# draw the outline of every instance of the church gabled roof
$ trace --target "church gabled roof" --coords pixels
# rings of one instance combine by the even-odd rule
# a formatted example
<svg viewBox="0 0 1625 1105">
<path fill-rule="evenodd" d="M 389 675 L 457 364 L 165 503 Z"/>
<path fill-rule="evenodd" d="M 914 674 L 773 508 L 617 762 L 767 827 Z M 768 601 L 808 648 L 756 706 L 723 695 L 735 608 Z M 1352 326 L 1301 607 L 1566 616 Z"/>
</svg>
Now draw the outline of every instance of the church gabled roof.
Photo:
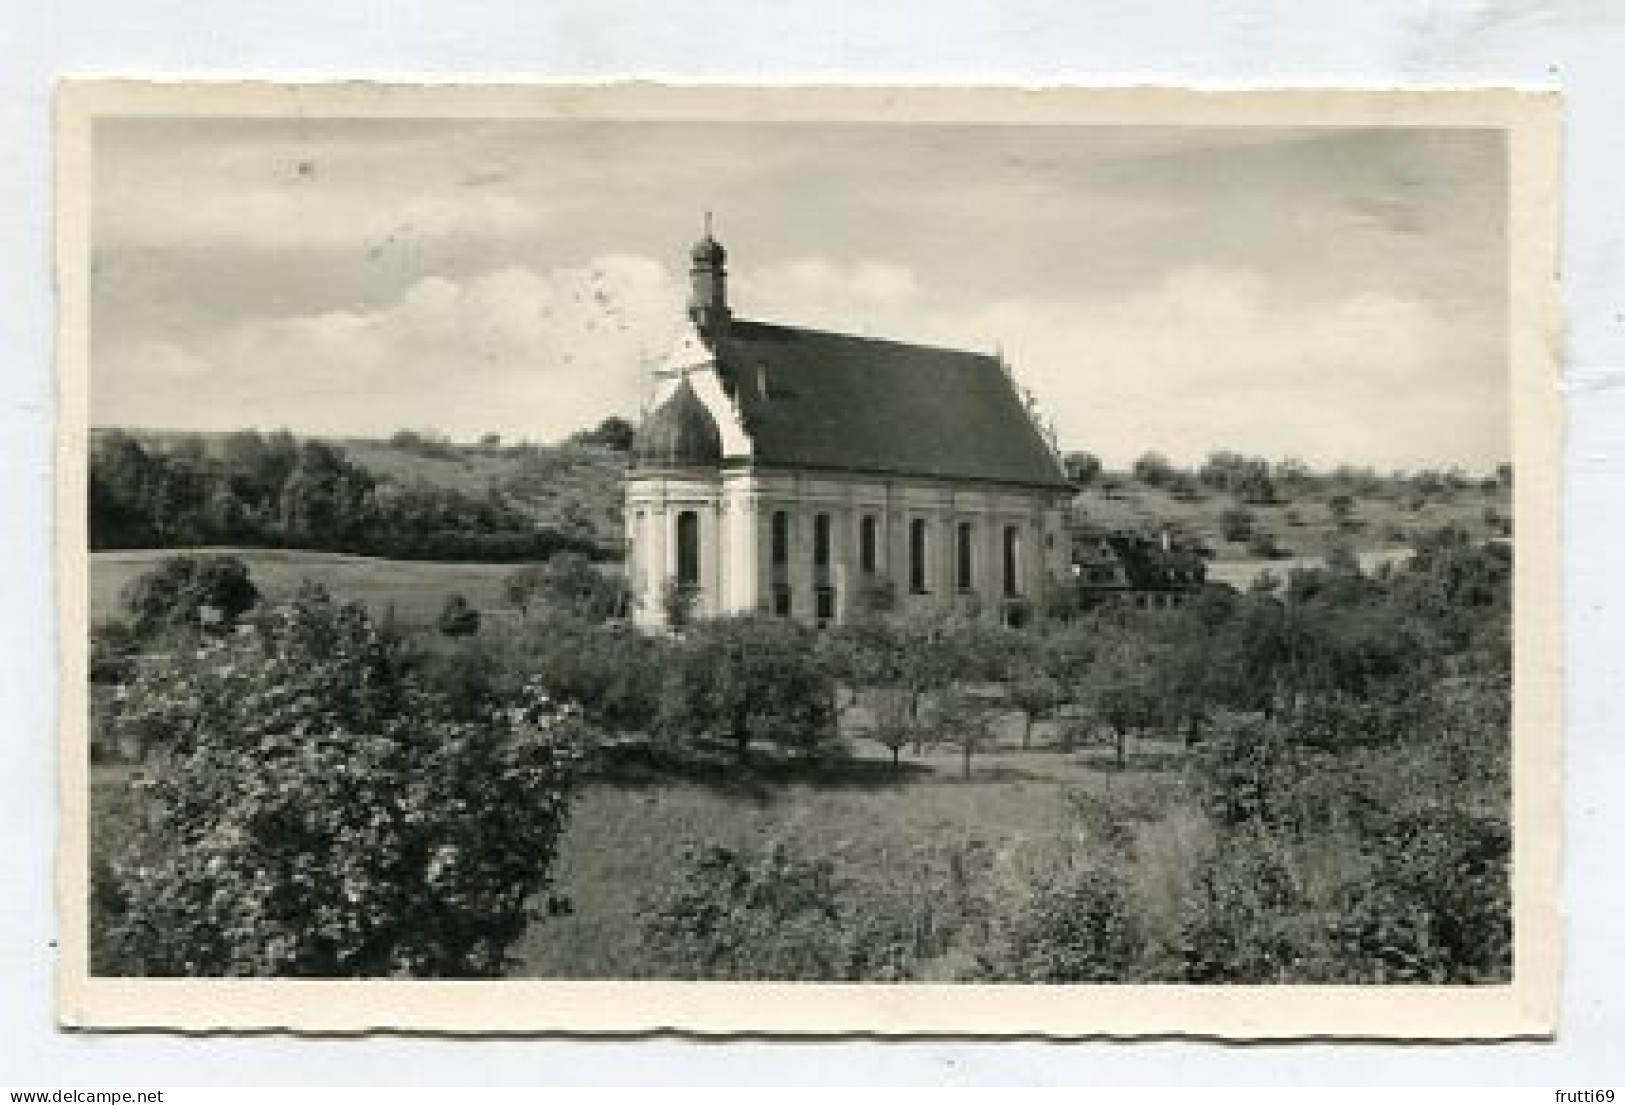
<svg viewBox="0 0 1625 1105">
<path fill-rule="evenodd" d="M 716 342 L 718 368 L 739 409 L 753 445 L 752 463 L 763 467 L 823 469 L 994 482 L 1065 489 L 1071 487 L 1062 468 L 1040 434 L 999 359 L 983 354 L 734 319 Z"/>
</svg>

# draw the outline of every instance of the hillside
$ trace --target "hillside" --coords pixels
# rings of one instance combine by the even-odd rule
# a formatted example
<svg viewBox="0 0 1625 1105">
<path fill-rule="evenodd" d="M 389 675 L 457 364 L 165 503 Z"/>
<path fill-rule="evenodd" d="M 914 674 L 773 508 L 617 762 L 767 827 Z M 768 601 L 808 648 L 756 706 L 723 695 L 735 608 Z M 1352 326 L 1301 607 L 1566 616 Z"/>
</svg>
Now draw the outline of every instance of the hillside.
<svg viewBox="0 0 1625 1105">
<path fill-rule="evenodd" d="M 402 431 L 387 441 L 293 436 L 287 432 L 188 433 L 105 428 L 92 431 L 90 454 L 91 548 L 174 548 L 207 545 L 238 545 L 321 550 L 406 559 L 491 561 L 542 560 L 559 548 L 574 548 L 601 559 L 618 557 L 622 541 L 621 484 L 626 452 L 606 445 L 576 440 L 556 446 L 483 444 L 462 446 L 436 437 Z"/>
<path fill-rule="evenodd" d="M 1336 545 L 1343 544 L 1360 554 L 1409 546 L 1415 534 L 1455 524 L 1480 539 L 1502 535 L 1487 519 L 1511 517 L 1511 490 L 1499 485 L 1489 489 L 1477 485 L 1419 495 L 1397 480 L 1386 480 L 1377 490 L 1351 495 L 1352 507 L 1346 522 L 1340 526 L 1329 504 L 1333 493 L 1319 490 L 1296 494 L 1280 493 L 1278 503 L 1240 505 L 1233 495 L 1204 489 L 1179 495 L 1120 476 L 1083 489 L 1073 502 L 1073 518 L 1107 528 L 1154 531 L 1164 527 L 1202 542 L 1218 561 L 1258 559 L 1246 541 L 1225 540 L 1222 515 L 1239 507 L 1252 515 L 1252 529 L 1268 531 L 1276 540 L 1282 557 L 1323 557 Z"/>
<path fill-rule="evenodd" d="M 1200 482 L 1190 474 L 1172 471 L 1154 480 L 1116 472 L 1099 472 L 1077 495 L 1071 508 L 1073 520 L 1099 527 L 1153 533 L 1165 529 L 1201 544 L 1219 563 L 1323 557 L 1339 543 L 1368 556 L 1408 548 L 1416 534 L 1455 524 L 1478 538 L 1508 535 L 1512 492 L 1507 482 L 1425 474 L 1359 478 L 1306 474 L 1295 481 L 1277 480 L 1271 501 L 1243 503 L 1241 496 Z M 587 539 L 604 548 L 618 547 L 622 532 L 622 489 L 627 453 L 607 446 L 572 442 L 554 445 L 457 444 L 429 435 L 402 432 L 388 440 L 357 438 L 333 440 L 350 462 L 383 485 L 433 489 L 473 501 L 498 503 L 522 524 Z M 138 431 L 133 436 L 149 447 L 166 453 L 189 449 L 220 457 L 229 435 Z M 1235 512 L 1247 514 L 1246 535 L 1238 536 Z M 1341 519 L 1333 504 L 1342 495 L 1348 499 Z"/>
<path fill-rule="evenodd" d="M 585 532 L 607 544 L 619 540 L 621 532 L 621 483 L 626 461 L 625 453 L 599 446 L 573 444 L 497 446 L 445 445 L 422 450 L 373 439 L 344 439 L 338 443 L 352 461 L 381 479 L 404 484 L 421 482 L 477 497 L 496 491 L 542 524 L 568 532 Z"/>
</svg>

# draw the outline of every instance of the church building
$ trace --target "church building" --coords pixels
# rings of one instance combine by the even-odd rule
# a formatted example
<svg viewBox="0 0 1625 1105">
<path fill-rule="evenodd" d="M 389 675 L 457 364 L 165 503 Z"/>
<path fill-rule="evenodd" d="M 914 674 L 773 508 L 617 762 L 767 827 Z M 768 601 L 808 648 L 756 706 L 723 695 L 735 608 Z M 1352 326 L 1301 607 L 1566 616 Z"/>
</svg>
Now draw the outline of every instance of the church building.
<svg viewBox="0 0 1625 1105">
<path fill-rule="evenodd" d="M 892 588 L 898 609 L 951 606 L 1015 624 L 1027 619 L 1046 582 L 1071 571 L 1064 508 L 1073 493 L 1059 456 L 998 356 L 748 320 L 732 316 L 727 300 L 726 253 L 708 228 L 691 253 L 690 328 L 656 372 L 658 385 L 634 441 L 625 512 L 635 621 L 648 628 L 664 627 L 674 592 L 694 618 L 754 610 L 822 625 L 850 618 L 867 580 Z"/>
</svg>

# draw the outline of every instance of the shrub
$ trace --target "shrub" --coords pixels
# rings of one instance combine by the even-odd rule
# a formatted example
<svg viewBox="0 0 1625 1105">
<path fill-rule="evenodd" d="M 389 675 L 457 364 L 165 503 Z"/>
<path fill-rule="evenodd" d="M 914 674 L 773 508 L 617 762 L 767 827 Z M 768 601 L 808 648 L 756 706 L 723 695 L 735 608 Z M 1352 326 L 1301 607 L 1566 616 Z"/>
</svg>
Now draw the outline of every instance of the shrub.
<svg viewBox="0 0 1625 1105">
<path fill-rule="evenodd" d="M 1069 479 L 1076 487 L 1088 486 L 1101 474 L 1102 464 L 1098 457 L 1090 453 L 1081 451 L 1066 454 L 1065 467 Z"/>
<path fill-rule="evenodd" d="M 1512 909 L 1508 868 L 1512 838 L 1505 818 L 1455 810 L 1423 809 L 1400 817 L 1380 838 L 1375 849 L 1381 858 L 1370 878 L 1348 887 L 1332 930 L 1339 981 L 1463 983 L 1509 980 L 1512 966 Z"/>
<path fill-rule="evenodd" d="M 1269 559 L 1278 559 L 1287 556 L 1287 552 L 1279 543 L 1275 535 L 1267 530 L 1253 530 L 1250 535 L 1247 544 L 1248 553 L 1255 557 Z"/>
<path fill-rule="evenodd" d="M 437 619 L 437 627 L 441 633 L 449 637 L 457 637 L 470 636 L 477 633 L 481 622 L 479 611 L 470 604 L 465 596 L 456 593 L 449 595 Z"/>
<path fill-rule="evenodd" d="M 312 590 L 250 628 L 145 672 L 132 691 L 135 709 L 172 727 L 172 739 L 146 777 L 145 820 L 109 858 L 98 882 L 92 953 L 96 972 L 154 975 L 350 977 L 495 977 L 508 965 L 507 951 L 532 919 L 531 900 L 545 888 L 567 811 L 567 787 L 582 736 L 580 719 L 533 687 L 514 706 L 476 724 L 446 720 L 418 685 L 400 649 L 356 606 L 340 607 Z"/>
<path fill-rule="evenodd" d="M 1219 518 L 1222 537 L 1227 541 L 1240 543 L 1247 540 L 1252 533 L 1253 519 L 1252 513 L 1241 507 L 1232 507 L 1223 511 Z"/>
<path fill-rule="evenodd" d="M 695 588 L 682 584 L 674 577 L 669 577 L 663 584 L 660 595 L 661 610 L 667 627 L 675 631 L 680 631 L 688 627 L 693 619 L 699 593 Z"/>
<path fill-rule="evenodd" d="M 617 731 L 647 731 L 655 728 L 661 699 L 668 643 L 621 625 L 599 625 L 568 618 L 552 618 L 525 626 L 523 631 L 501 642 L 508 651 L 501 660 L 504 667 L 533 675 L 557 697 L 579 705 L 594 726 Z"/>
<path fill-rule="evenodd" d="M 897 590 L 894 582 L 889 577 L 873 574 L 865 574 L 861 579 L 856 590 L 854 604 L 857 613 L 861 615 L 878 615 L 890 613 L 897 608 Z"/>
<path fill-rule="evenodd" d="M 980 960 L 978 975 L 1003 982 L 1052 983 L 1126 982 L 1140 978 L 1147 943 L 1119 878 L 1104 870 L 1086 869 L 1059 883 L 1043 886 L 1023 906 Z"/>
<path fill-rule="evenodd" d="M 446 436 L 429 431 L 416 431 L 408 429 L 402 429 L 394 432 L 389 439 L 390 446 L 399 451 L 431 459 L 459 460 L 459 453 L 455 445 Z"/>
<path fill-rule="evenodd" d="M 157 566 L 128 583 L 119 597 L 130 632 L 139 640 L 148 641 L 168 631 L 207 628 L 228 629 L 258 602 L 259 596 L 245 563 L 238 557 L 227 555 L 180 555 L 165 557 Z"/>
<path fill-rule="evenodd" d="M 1178 473 L 1166 457 L 1154 450 L 1144 454 L 1134 462 L 1131 470 L 1134 479 L 1150 487 L 1162 487 L 1170 484 Z"/>
<path fill-rule="evenodd" d="M 1305 750 L 1293 742 L 1291 733 L 1281 721 L 1236 714 L 1218 714 L 1191 762 L 1192 790 L 1206 812 L 1221 827 L 1237 827 L 1256 822 L 1275 828 L 1286 828 L 1293 823 L 1295 789 L 1310 769 Z"/>
<path fill-rule="evenodd" d="M 503 584 L 505 599 L 523 613 L 527 613 L 532 602 L 539 600 L 552 613 L 589 621 L 600 622 L 624 615 L 630 600 L 629 587 L 623 577 L 609 575 L 595 567 L 584 554 L 573 550 L 554 553 L 545 563 L 524 565 L 508 575 Z"/>
<path fill-rule="evenodd" d="M 713 845 L 694 850 L 685 857 L 686 874 L 665 897 L 644 901 L 643 945 L 664 974 L 674 977 L 714 979 L 832 980 L 854 977 L 837 903 L 839 888 L 831 860 L 804 860 L 794 856 L 781 844 L 776 844 L 755 858 L 729 848 Z"/>
<path fill-rule="evenodd" d="M 1175 500 L 1183 502 L 1191 502 L 1200 501 L 1204 498 L 1199 481 L 1190 473 L 1185 471 L 1181 471 L 1174 475 L 1168 486 L 1169 493 Z"/>
<path fill-rule="evenodd" d="M 665 733 L 689 738 L 710 737 L 731 741 L 742 759 L 752 742 L 768 742 L 790 751 L 806 752 L 818 749 L 834 738 L 834 682 L 817 657 L 814 634 L 798 623 L 756 614 L 703 621 L 695 625 L 671 650 L 662 694 L 660 726 Z"/>
<path fill-rule="evenodd" d="M 596 445 L 622 452 L 630 451 L 635 434 L 635 427 L 625 418 L 615 415 L 604 418 L 594 429 L 578 431 L 570 436 L 570 441 L 577 444 Z"/>
<path fill-rule="evenodd" d="M 124 621 L 110 620 L 97 623 L 91 627 L 90 638 L 89 678 L 92 683 L 114 684 L 132 679 L 136 671 L 135 655 L 141 643 L 133 630 Z"/>
<path fill-rule="evenodd" d="M 988 849 L 974 838 L 915 848 L 919 862 L 891 872 L 886 881 L 868 879 L 869 869 L 844 861 L 840 847 L 831 855 L 808 859 L 780 840 L 750 851 L 712 844 L 687 848 L 682 857 L 681 875 L 665 893 L 644 898 L 639 907 L 642 951 L 661 976 L 723 980 L 768 979 L 779 981 L 892 981 L 978 975 L 977 953 L 987 945 L 995 890 Z"/>
<path fill-rule="evenodd" d="M 1347 493 L 1338 493 L 1329 497 L 1327 505 L 1333 521 L 1341 528 L 1347 528 L 1353 517 L 1355 506 L 1355 501 L 1353 496 Z"/>
<path fill-rule="evenodd" d="M 1280 847 L 1259 827 L 1226 836 L 1201 865 L 1194 885 L 1180 911 L 1178 958 L 1184 980 L 1196 983 L 1241 983 L 1256 984 L 1302 980 L 1307 965 L 1319 956 L 1313 940 L 1313 919 L 1305 917 L 1303 897 L 1282 857 Z"/>
</svg>

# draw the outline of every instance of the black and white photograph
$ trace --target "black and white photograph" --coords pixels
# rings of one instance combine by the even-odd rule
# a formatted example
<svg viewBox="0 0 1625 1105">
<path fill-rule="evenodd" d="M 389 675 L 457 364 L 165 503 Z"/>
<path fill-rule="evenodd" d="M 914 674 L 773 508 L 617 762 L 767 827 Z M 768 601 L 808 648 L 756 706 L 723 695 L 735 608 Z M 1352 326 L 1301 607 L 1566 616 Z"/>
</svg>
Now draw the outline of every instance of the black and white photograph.
<svg viewBox="0 0 1625 1105">
<path fill-rule="evenodd" d="M 81 920 L 65 934 L 86 986 L 129 995 L 146 983 L 486 981 L 546 1000 L 549 984 L 638 985 L 637 1025 L 694 1025 L 651 984 L 723 982 L 732 1026 L 753 1028 L 750 994 L 841 993 L 846 1001 L 1049 1001 L 1050 1029 L 1132 1030 L 1224 1027 L 1293 994 L 1440 1002 L 1467 1015 L 1466 1033 L 1539 1029 L 1555 982 L 1555 821 L 1556 705 L 1550 581 L 1531 585 L 1526 556 L 1552 557 L 1554 410 L 1526 406 L 1546 323 L 1542 213 L 1525 211 L 1530 141 L 1514 94 L 1406 114 L 1396 102 L 1279 114 L 1267 95 L 1165 111 L 945 110 L 953 100 L 776 90 L 724 111 L 719 90 L 544 90 L 482 113 L 478 102 L 264 89 L 243 108 L 201 86 L 149 106 L 85 111 L 64 156 L 80 172 L 63 255 L 84 405 L 64 430 L 62 563 L 84 617 L 63 658 L 78 708 L 64 716 L 65 881 Z M 1363 1034 L 1432 1034 L 1434 1023 L 1371 1011 Z M 1112 1001 L 1152 992 L 1154 1019 L 1113 1021 Z M 984 1016 L 900 1025 L 1002 1031 L 992 1004 Z M 502 989 L 485 988 L 481 1028 L 503 1027 Z M 1311 1011 L 1266 1033 L 1337 1030 Z"/>
</svg>

